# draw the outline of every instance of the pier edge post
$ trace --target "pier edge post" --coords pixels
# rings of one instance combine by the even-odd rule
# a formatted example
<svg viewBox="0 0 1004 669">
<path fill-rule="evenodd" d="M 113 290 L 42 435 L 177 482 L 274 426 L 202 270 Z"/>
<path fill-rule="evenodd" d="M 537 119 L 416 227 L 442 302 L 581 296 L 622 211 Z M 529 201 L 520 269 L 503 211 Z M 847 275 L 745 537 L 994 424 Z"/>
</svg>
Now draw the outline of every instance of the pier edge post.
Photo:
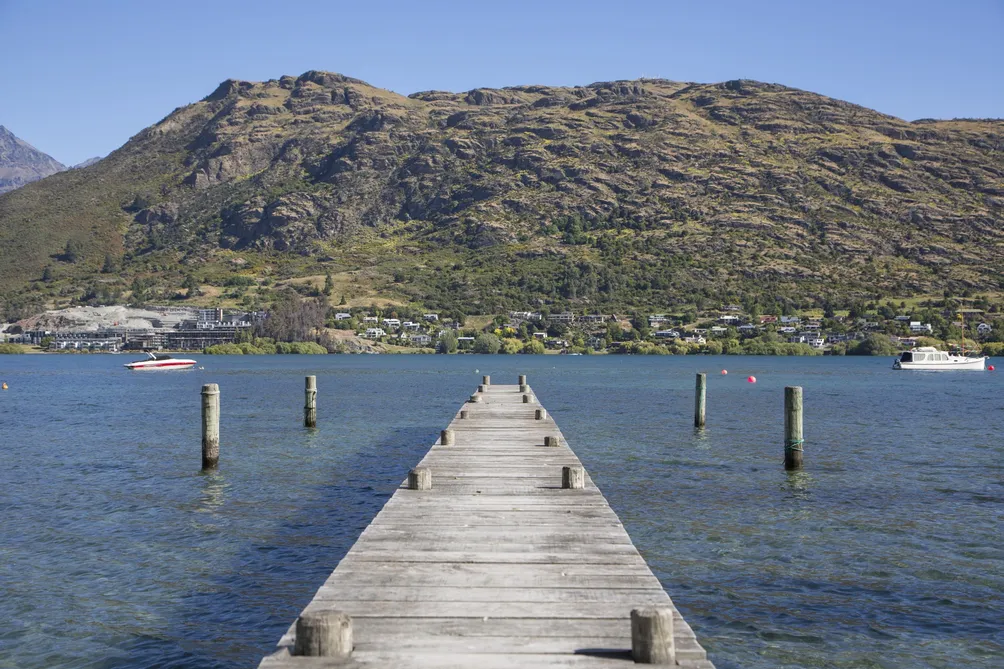
<svg viewBox="0 0 1004 669">
<path fill-rule="evenodd" d="M 201 393 L 202 401 L 202 469 L 214 469 L 218 465 L 219 455 L 219 429 L 220 407 L 220 395 L 218 383 L 203 384 Z"/>
<path fill-rule="evenodd" d="M 543 420 L 547 418 L 547 414 L 546 410 L 542 408 L 535 409 L 535 420 Z"/>
<path fill-rule="evenodd" d="M 696 375 L 694 427 L 701 428 L 705 427 L 706 417 L 706 391 L 707 375 L 703 372 Z"/>
<path fill-rule="evenodd" d="M 408 477 L 408 488 L 411 490 L 430 490 L 432 487 L 432 475 L 431 470 L 427 467 L 416 467 L 409 472 Z"/>
<path fill-rule="evenodd" d="M 490 386 L 490 376 L 488 375 L 483 375 L 482 380 L 482 385 L 488 387 L 486 386 Z"/>
<path fill-rule="evenodd" d="M 580 466 L 562 466 L 562 489 L 584 489 L 584 468 Z"/>
<path fill-rule="evenodd" d="M 477 403 L 482 402 L 482 397 L 479 393 L 475 393 L 470 396 L 469 402 L 472 403 Z"/>
<path fill-rule="evenodd" d="M 801 469 L 803 462 L 803 405 L 802 388 L 798 386 L 787 386 L 784 393 L 784 415 L 785 447 L 784 466 L 786 470 Z"/>
<path fill-rule="evenodd" d="M 630 615 L 631 623 L 632 657 L 636 663 L 653 664 L 676 664 L 673 624 L 673 610 L 668 607 L 633 608 Z"/>
<path fill-rule="evenodd" d="M 556 435 L 544 436 L 544 447 L 556 447 L 560 445 L 560 438 Z"/>
<path fill-rule="evenodd" d="M 527 379 L 526 375 L 519 375 L 518 378 L 518 385 L 522 386 L 527 385 Z"/>
<path fill-rule="evenodd" d="M 460 411 L 459 418 L 462 419 L 468 419 L 469 415 L 469 411 L 465 409 Z"/>
<path fill-rule="evenodd" d="M 347 658 L 351 655 L 353 644 L 352 618 L 348 615 L 337 611 L 317 611 L 303 614 L 297 618 L 293 654 L 299 656 Z"/>
<path fill-rule="evenodd" d="M 305 377 L 305 394 L 304 417 L 304 427 L 311 428 L 316 427 L 317 414 L 316 405 L 317 390 L 316 381 L 316 376 L 310 375 Z"/>
<path fill-rule="evenodd" d="M 455 437 L 453 429 L 442 429 L 441 432 L 440 445 L 454 445 L 455 441 Z"/>
</svg>

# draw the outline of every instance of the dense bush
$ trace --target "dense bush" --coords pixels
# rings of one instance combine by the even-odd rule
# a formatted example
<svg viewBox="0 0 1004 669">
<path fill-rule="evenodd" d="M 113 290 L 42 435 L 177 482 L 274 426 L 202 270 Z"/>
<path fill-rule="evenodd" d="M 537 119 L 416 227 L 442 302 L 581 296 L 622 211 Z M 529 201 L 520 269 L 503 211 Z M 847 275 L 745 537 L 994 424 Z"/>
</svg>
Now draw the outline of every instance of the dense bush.
<svg viewBox="0 0 1004 669">
<path fill-rule="evenodd" d="M 0 345 L 0 354 L 23 354 L 24 352 L 23 348 L 18 345 L 5 343 Z"/>
</svg>

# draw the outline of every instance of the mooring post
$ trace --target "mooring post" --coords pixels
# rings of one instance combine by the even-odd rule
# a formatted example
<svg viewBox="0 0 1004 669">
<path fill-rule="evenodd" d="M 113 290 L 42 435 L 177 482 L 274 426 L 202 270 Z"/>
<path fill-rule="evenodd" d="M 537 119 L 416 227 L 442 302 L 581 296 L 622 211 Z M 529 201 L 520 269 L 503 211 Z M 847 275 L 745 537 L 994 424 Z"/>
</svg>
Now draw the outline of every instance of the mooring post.
<svg viewBox="0 0 1004 669">
<path fill-rule="evenodd" d="M 633 609 L 631 613 L 631 623 L 632 657 L 636 663 L 671 665 L 675 665 L 676 661 L 673 628 L 673 610 L 667 607 Z"/>
<path fill-rule="evenodd" d="M 706 415 L 706 383 L 707 379 L 705 373 L 697 373 L 696 377 L 694 427 L 701 428 L 705 427 Z"/>
<path fill-rule="evenodd" d="M 532 399 L 531 395 L 527 394 L 523 394 L 522 397 L 522 402 L 525 403 L 532 403 Z"/>
<path fill-rule="evenodd" d="M 518 385 L 523 386 L 527 384 L 527 379 L 526 375 L 519 375 L 518 378 Z"/>
<path fill-rule="evenodd" d="M 529 391 L 529 387 L 528 385 L 524 383 L 519 385 L 519 392 L 524 393 L 530 392 Z"/>
<path fill-rule="evenodd" d="M 547 413 L 545 409 L 541 408 L 535 410 L 535 420 L 543 420 L 547 418 Z"/>
<path fill-rule="evenodd" d="M 803 461 L 803 405 L 802 388 L 798 386 L 785 387 L 784 402 L 785 410 L 784 414 L 785 448 L 784 466 L 786 470 L 801 469 Z"/>
<path fill-rule="evenodd" d="M 471 403 L 477 403 L 482 402 L 482 397 L 480 393 L 475 393 L 470 396 L 469 401 Z"/>
<path fill-rule="evenodd" d="M 562 489 L 580 489 L 584 488 L 584 469 L 580 466 L 562 466 Z"/>
<path fill-rule="evenodd" d="M 305 394 L 304 417 L 304 426 L 310 428 L 316 427 L 317 412 L 316 411 L 316 398 L 317 394 L 316 375 L 305 376 Z"/>
<path fill-rule="evenodd" d="M 558 435 L 553 435 L 549 436 L 544 436 L 544 447 L 556 447 L 560 445 L 560 441 Z"/>
<path fill-rule="evenodd" d="M 441 436 L 440 441 L 441 445 L 453 445 L 455 442 L 454 430 L 450 429 L 443 429 L 441 432 Z"/>
<path fill-rule="evenodd" d="M 460 411 L 459 418 L 462 419 L 468 419 L 469 417 L 469 411 L 465 409 Z"/>
<path fill-rule="evenodd" d="M 482 385 L 487 386 L 485 387 L 490 386 L 490 376 L 488 375 L 483 375 L 482 380 Z"/>
<path fill-rule="evenodd" d="M 478 386 L 478 393 L 484 393 L 486 392 L 488 387 L 483 384 Z"/>
<path fill-rule="evenodd" d="M 203 385 L 201 393 L 202 399 L 202 469 L 216 468 L 219 458 L 219 434 L 220 396 L 218 384 L 212 383 Z"/>
<path fill-rule="evenodd" d="M 408 475 L 408 488 L 411 490 L 430 490 L 432 487 L 432 475 L 431 470 L 427 467 L 418 467 L 411 470 Z"/>
<path fill-rule="evenodd" d="M 332 657 L 346 659 L 352 654 L 353 642 L 352 619 L 348 614 L 335 611 L 319 611 L 302 614 L 296 621 L 294 650 L 293 654 L 299 656 Z"/>
</svg>

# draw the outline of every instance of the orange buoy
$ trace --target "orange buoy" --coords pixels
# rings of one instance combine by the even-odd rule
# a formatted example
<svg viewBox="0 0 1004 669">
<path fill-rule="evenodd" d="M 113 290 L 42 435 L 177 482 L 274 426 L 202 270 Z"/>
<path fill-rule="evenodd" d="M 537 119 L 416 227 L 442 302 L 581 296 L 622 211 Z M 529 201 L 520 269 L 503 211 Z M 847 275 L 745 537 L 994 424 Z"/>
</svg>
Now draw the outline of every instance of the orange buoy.
<svg viewBox="0 0 1004 669">
<path fill-rule="evenodd" d="M 8 389 L 8 385 L 4 382 L 3 384 L 2 382 L 2 390 L 6 390 Z M 991 367 L 991 371 L 993 368 L 994 367 Z"/>
<path fill-rule="evenodd" d="M 749 383 L 756 383 L 756 377 L 751 375 L 751 376 L 748 377 L 747 380 Z"/>
</svg>

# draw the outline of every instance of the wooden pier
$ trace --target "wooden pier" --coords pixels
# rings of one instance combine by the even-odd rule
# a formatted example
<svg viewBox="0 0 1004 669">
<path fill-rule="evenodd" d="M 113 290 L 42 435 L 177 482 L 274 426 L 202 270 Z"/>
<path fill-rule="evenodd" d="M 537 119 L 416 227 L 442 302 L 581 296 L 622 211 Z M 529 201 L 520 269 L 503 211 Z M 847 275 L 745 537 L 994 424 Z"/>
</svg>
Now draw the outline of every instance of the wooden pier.
<svg viewBox="0 0 1004 669">
<path fill-rule="evenodd" d="M 632 664 L 632 609 L 671 608 L 676 665 L 696 669 L 714 669 L 690 627 L 680 616 L 601 493 L 583 471 L 582 488 L 574 488 L 580 462 L 527 386 L 485 384 L 463 407 L 419 465 L 432 475 L 430 489 L 409 489 L 407 480 L 367 527 L 300 616 L 305 621 L 317 612 L 334 611 L 351 616 L 350 658 L 294 656 L 296 624 L 280 639 L 278 651 L 261 660 L 260 669 L 325 666 L 508 669 L 538 667 L 626 667 Z"/>
</svg>

